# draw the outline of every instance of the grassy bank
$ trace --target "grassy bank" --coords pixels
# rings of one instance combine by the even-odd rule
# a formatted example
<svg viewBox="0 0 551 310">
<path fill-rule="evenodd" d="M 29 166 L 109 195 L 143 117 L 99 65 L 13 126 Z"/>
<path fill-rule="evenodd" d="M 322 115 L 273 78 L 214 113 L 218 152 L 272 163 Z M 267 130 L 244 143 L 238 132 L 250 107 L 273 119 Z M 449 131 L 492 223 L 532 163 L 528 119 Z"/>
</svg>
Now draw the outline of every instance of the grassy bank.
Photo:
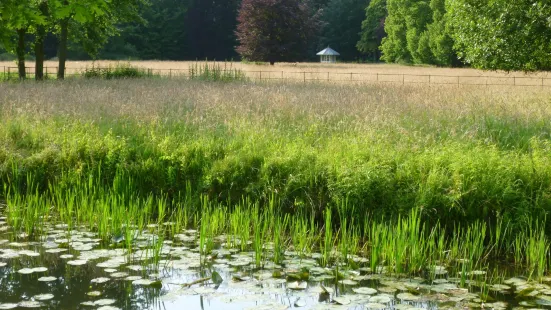
<svg viewBox="0 0 551 310">
<path fill-rule="evenodd" d="M 12 206 L 39 203 L 41 212 L 27 214 L 23 210 L 17 218 L 38 220 L 52 205 L 62 211 L 65 221 L 79 216 L 90 219 L 112 211 L 114 219 L 123 218 L 125 213 L 144 214 L 133 219 L 143 224 L 157 218 L 168 219 L 171 209 L 181 211 L 183 226 L 201 223 L 200 216 L 207 205 L 212 207 L 206 217 L 221 209 L 220 231 L 243 227 L 233 212 L 251 212 L 249 226 L 258 227 L 261 216 L 281 224 L 277 230 L 301 235 L 317 229 L 310 242 L 321 249 L 338 239 L 359 251 L 362 239 L 369 247 L 373 262 L 389 261 L 390 249 L 377 254 L 377 239 L 374 232 L 386 232 L 388 236 L 411 235 L 401 222 L 404 217 L 413 218 L 413 231 L 419 232 L 418 238 L 393 242 L 393 247 L 432 236 L 435 245 L 443 238 L 441 249 L 428 248 L 415 254 L 405 254 L 408 260 L 418 255 L 428 259 L 445 248 L 455 248 L 451 243 L 455 237 L 472 238 L 472 231 L 482 232 L 482 241 L 473 240 L 473 247 L 482 242 L 490 252 L 498 234 L 512 243 L 521 236 L 518 247 L 505 250 L 521 260 L 526 240 L 533 240 L 534 252 L 545 253 L 547 239 L 539 235 L 551 206 L 551 135 L 549 93 L 541 89 L 520 88 L 510 89 L 384 85 L 274 85 L 153 79 L 116 81 L 78 80 L 63 82 L 0 84 L 0 177 L 4 184 L 3 196 Z M 251 239 L 263 240 L 277 228 L 270 227 L 249 231 Z M 284 224 L 285 214 L 302 214 L 300 223 Z M 113 229 L 124 224 L 122 220 L 100 224 Z M 390 219 L 398 226 L 375 226 Z M 28 229 L 33 225 L 22 220 L 21 229 Z M 412 270 L 421 266 L 407 261 Z"/>
</svg>

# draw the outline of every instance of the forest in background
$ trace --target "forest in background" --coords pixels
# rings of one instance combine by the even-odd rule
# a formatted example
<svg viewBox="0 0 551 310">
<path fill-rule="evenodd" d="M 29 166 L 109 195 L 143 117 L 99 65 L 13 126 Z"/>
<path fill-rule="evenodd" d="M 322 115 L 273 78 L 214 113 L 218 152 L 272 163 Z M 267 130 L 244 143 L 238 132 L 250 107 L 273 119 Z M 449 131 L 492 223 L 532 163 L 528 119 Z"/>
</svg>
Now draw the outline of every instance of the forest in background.
<svg viewBox="0 0 551 310">
<path fill-rule="evenodd" d="M 339 60 L 351 62 L 382 61 L 391 63 L 424 64 L 451 67 L 467 65 L 483 69 L 526 70 L 547 70 L 551 68 L 551 5 L 542 0 L 494 0 L 137 0 L 115 0 L 106 5 L 98 0 L 7 0 L 0 2 L 0 60 L 15 59 L 18 37 L 24 29 L 24 44 L 26 57 L 34 60 L 37 34 L 41 31 L 45 60 L 58 57 L 62 21 L 68 21 L 67 57 L 74 60 L 97 59 L 127 60 L 132 59 L 179 60 L 237 60 L 268 61 L 266 54 L 258 51 L 269 48 L 276 61 L 307 61 L 316 60 L 315 52 L 329 46 L 341 53 Z M 248 55 L 243 46 L 252 41 L 256 46 L 249 47 Z M 263 34 L 266 39 L 273 35 L 278 39 L 262 40 Z M 256 17 L 256 23 L 250 21 Z"/>
</svg>

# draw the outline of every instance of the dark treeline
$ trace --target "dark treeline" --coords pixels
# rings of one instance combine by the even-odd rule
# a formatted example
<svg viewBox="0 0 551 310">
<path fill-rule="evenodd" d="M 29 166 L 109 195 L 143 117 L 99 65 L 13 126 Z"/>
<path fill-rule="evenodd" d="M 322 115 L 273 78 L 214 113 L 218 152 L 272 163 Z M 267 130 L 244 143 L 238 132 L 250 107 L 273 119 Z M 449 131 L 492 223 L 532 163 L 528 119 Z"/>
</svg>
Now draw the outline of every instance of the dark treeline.
<svg viewBox="0 0 551 310">
<path fill-rule="evenodd" d="M 551 70 L 551 25 L 551 6 L 544 0 L 345 0 L 117 0 L 109 3 L 98 0 L 1 0 L 0 5 L 0 60 L 30 58 L 109 59 L 204 60 L 297 61 L 316 60 L 315 53 L 328 45 L 341 53 L 340 61 L 380 61 L 411 64 L 427 64 L 441 66 L 470 66 L 485 69 L 524 70 Z"/>
</svg>

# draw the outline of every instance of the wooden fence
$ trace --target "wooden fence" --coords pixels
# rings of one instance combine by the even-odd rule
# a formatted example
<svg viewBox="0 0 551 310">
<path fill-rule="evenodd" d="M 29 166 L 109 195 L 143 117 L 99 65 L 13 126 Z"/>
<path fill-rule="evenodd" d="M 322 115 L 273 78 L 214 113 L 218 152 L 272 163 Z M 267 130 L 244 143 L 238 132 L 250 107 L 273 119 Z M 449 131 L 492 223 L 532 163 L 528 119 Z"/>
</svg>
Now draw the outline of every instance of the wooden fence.
<svg viewBox="0 0 551 310">
<path fill-rule="evenodd" d="M 466 76 L 442 75 L 432 74 L 428 75 L 414 74 L 396 74 L 392 73 L 328 72 L 296 71 L 257 70 L 253 71 L 240 70 L 246 77 L 254 81 L 292 81 L 305 83 L 308 82 L 351 82 L 360 83 L 364 82 L 381 83 L 412 84 L 447 85 L 470 85 L 493 86 L 521 86 L 544 87 L 551 87 L 551 78 L 530 76 Z M 146 68 L 138 67 L 148 75 L 165 77 L 170 78 L 190 78 L 190 69 L 164 69 Z M 0 72 L 4 72 L 4 80 L 9 79 L 17 79 L 18 67 L 0 67 Z M 66 77 L 81 77 L 87 68 L 72 68 L 68 67 L 66 70 Z M 44 73 L 46 78 L 55 78 L 57 71 L 57 67 L 44 67 Z M 26 72 L 29 77 L 34 76 L 34 67 L 27 67 Z M 93 69 L 107 69 L 109 68 L 95 67 Z M 230 72 L 235 72 L 235 68 Z"/>
</svg>

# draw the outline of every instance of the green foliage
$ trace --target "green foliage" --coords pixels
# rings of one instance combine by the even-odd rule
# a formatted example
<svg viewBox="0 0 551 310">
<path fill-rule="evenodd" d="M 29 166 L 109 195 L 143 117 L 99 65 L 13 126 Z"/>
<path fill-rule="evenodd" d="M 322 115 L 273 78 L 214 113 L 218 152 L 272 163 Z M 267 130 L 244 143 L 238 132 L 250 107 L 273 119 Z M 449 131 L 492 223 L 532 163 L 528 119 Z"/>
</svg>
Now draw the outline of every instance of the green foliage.
<svg viewBox="0 0 551 310">
<path fill-rule="evenodd" d="M 86 67 L 82 73 L 82 77 L 87 78 L 116 79 L 141 78 L 147 77 L 151 77 L 152 75 L 148 73 L 145 69 L 134 67 L 127 63 L 120 63 L 115 65 L 111 65 L 107 67 L 97 67 L 94 65 L 91 67 Z"/>
<path fill-rule="evenodd" d="M 360 38 L 359 34 L 362 22 L 365 16 L 365 8 L 369 5 L 369 0 L 331 0 L 324 9 L 321 20 L 324 25 L 320 34 L 320 47 L 324 48 L 329 45 L 341 54 L 340 59 L 347 60 L 353 60 L 357 59 L 361 56 L 356 48 L 356 44 Z"/>
<path fill-rule="evenodd" d="M 523 70 L 527 71 L 551 69 L 551 44 L 551 25 L 548 20 L 551 15 L 551 7 L 547 1 L 536 1 L 524 0 L 514 1 L 500 0 L 496 1 L 480 0 L 449 0 L 446 6 L 449 16 L 449 22 L 451 26 L 451 36 L 455 41 L 455 46 L 461 59 L 467 63 L 477 68 L 496 70 Z"/>
<path fill-rule="evenodd" d="M 362 23 L 361 31 L 360 35 L 361 37 L 356 46 L 359 51 L 365 54 L 371 54 L 376 61 L 380 58 L 379 48 L 383 39 L 386 35 L 384 29 L 385 21 L 387 17 L 387 5 L 386 0 L 372 0 L 369 5 L 365 10 L 365 19 Z"/>
<path fill-rule="evenodd" d="M 433 14 L 433 22 L 427 26 L 428 30 L 428 33 L 430 49 L 433 55 L 433 60 L 435 64 L 442 66 L 450 66 L 458 64 L 458 60 L 453 47 L 454 42 L 450 35 L 445 6 L 445 0 L 431 0 L 430 4 Z"/>
<path fill-rule="evenodd" d="M 385 30 L 388 35 L 383 41 L 381 47 L 383 54 L 382 59 L 388 62 L 402 62 L 418 64 L 435 64 L 443 66 L 449 66 L 457 64 L 455 53 L 453 49 L 453 41 L 450 36 L 447 22 L 448 16 L 444 4 L 446 0 L 390 0 L 388 3 L 388 17 L 385 24 Z"/>
<path fill-rule="evenodd" d="M 236 68 L 232 68 L 231 63 L 229 68 L 225 62 L 223 67 L 218 63 L 209 64 L 206 60 L 203 64 L 199 63 L 196 63 L 191 66 L 189 70 L 189 78 L 193 80 L 216 81 L 222 81 L 226 82 L 231 81 L 247 81 L 248 79 L 245 74 L 242 70 Z"/>
</svg>

